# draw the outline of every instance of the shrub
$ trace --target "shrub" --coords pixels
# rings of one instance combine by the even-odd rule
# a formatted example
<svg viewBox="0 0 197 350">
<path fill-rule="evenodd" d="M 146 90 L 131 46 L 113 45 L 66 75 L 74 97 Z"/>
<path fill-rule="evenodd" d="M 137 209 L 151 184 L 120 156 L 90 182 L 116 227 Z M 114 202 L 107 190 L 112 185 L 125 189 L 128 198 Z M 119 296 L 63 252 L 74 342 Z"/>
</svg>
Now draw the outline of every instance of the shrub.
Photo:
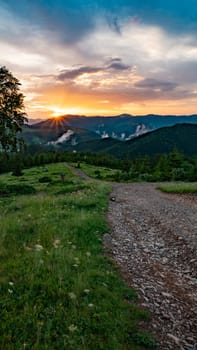
<svg viewBox="0 0 197 350">
<path fill-rule="evenodd" d="M 9 194 L 9 191 L 7 187 L 4 183 L 0 183 L 0 195 L 5 195 Z"/>
<path fill-rule="evenodd" d="M 40 178 L 39 177 L 39 182 L 42 183 L 47 183 L 52 182 L 52 179 L 48 176 L 44 176 Z"/>
<path fill-rule="evenodd" d="M 32 186 L 27 184 L 9 184 L 11 185 L 7 185 L 7 188 L 10 194 L 32 194 L 36 193 L 36 189 Z"/>
<path fill-rule="evenodd" d="M 94 173 L 95 174 L 97 178 L 101 178 L 101 174 L 100 170 L 95 170 Z"/>
<path fill-rule="evenodd" d="M 36 193 L 36 191 L 34 187 L 30 185 L 24 184 L 12 184 L 8 185 L 1 183 L 0 184 L 0 195 L 4 195 L 2 196 L 14 194 L 16 195 L 25 194 L 32 194 Z"/>
</svg>

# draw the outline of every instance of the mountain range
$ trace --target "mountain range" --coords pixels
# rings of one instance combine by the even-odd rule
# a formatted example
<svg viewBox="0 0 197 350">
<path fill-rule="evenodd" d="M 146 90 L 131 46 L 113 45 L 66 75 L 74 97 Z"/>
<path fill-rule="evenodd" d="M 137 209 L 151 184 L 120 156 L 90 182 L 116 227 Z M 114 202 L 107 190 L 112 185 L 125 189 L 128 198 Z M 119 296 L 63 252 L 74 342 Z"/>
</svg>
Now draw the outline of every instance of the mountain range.
<svg viewBox="0 0 197 350">
<path fill-rule="evenodd" d="M 100 152 L 118 156 L 122 156 L 126 154 L 130 157 L 134 155 L 139 155 L 169 152 L 174 146 L 186 153 L 197 154 L 197 115 L 185 116 L 163 116 L 157 115 L 135 116 L 125 114 L 123 115 L 108 117 L 91 117 L 68 115 L 57 118 L 49 119 L 33 124 L 25 124 L 22 135 L 28 145 L 34 144 L 62 149 L 81 151 Z"/>
</svg>

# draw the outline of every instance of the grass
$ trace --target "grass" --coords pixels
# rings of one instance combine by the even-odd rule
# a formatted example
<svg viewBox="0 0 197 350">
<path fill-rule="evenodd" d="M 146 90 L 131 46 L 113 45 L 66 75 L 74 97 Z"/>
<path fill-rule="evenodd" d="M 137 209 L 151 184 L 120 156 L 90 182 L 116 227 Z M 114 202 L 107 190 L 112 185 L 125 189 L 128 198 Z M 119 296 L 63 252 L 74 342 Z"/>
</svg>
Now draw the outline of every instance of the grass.
<svg viewBox="0 0 197 350">
<path fill-rule="evenodd" d="M 150 348 L 156 343 L 148 334 L 139 330 L 138 321 L 147 319 L 147 313 L 138 309 L 135 305 L 136 293 L 128 288 L 120 278 L 117 270 L 103 253 L 102 248 L 102 236 L 108 229 L 104 215 L 107 208 L 109 188 L 106 184 L 86 182 L 72 175 L 63 164 L 48 165 L 50 166 L 28 169 L 21 178 L 16 178 L 8 174 L 0 176 L 0 182 L 8 185 L 27 184 L 35 188 L 35 193 L 23 195 L 10 193 L 6 196 L 0 197 L 0 343 L 0 350 L 17 350 L 21 349 L 48 350 L 59 349 L 74 350 L 129 350 L 136 350 Z M 48 183 L 38 180 L 45 175 L 51 179 Z M 61 172 L 65 172 L 65 181 L 61 181 L 60 176 Z"/>
<path fill-rule="evenodd" d="M 80 163 L 80 170 L 81 170 L 89 176 L 93 178 L 103 180 L 110 181 L 114 181 L 114 176 L 116 175 L 117 171 L 117 169 L 115 169 L 104 167 L 91 165 L 84 163 Z M 75 167 L 77 166 L 76 163 L 74 163 L 71 165 Z"/>
<path fill-rule="evenodd" d="M 181 194 L 188 193 L 197 193 L 197 183 L 173 183 L 171 184 L 167 184 L 158 186 L 158 190 L 159 189 L 164 192 L 171 193 L 177 193 Z"/>
</svg>

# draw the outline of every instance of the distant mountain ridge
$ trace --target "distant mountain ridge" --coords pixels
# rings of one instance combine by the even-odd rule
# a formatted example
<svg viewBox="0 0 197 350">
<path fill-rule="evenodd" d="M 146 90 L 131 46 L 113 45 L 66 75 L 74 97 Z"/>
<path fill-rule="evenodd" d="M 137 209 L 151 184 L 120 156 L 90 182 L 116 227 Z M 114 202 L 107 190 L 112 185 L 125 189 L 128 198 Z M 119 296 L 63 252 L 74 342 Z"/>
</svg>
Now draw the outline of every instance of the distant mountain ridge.
<svg viewBox="0 0 197 350">
<path fill-rule="evenodd" d="M 123 142 L 110 138 L 103 140 L 98 140 L 86 142 L 75 147 L 76 151 L 98 153 L 106 154 L 120 158 L 134 158 L 144 156 L 153 156 L 159 154 L 164 154 L 171 152 L 175 148 L 181 152 L 186 155 L 192 156 L 197 155 L 197 125 L 187 124 L 177 124 L 170 127 L 165 127 L 140 136 L 131 140 Z M 72 150 L 68 145 L 67 149 Z"/>
<path fill-rule="evenodd" d="M 175 147 L 180 151 L 187 155 L 197 155 L 197 115 L 176 117 L 177 116 L 157 116 L 153 115 L 133 117 L 129 115 L 119 115 L 121 116 L 107 117 L 64 116 L 57 119 L 48 119 L 32 125 L 25 125 L 22 134 L 27 144 L 53 148 L 63 150 L 83 152 L 102 153 L 121 158 L 134 158 L 138 156 L 155 155 L 157 154 L 168 153 Z"/>
<path fill-rule="evenodd" d="M 55 145 L 73 142 L 73 144 L 90 140 L 110 138 L 122 141 L 127 141 L 163 127 L 186 123 L 189 124 L 197 124 L 197 115 L 185 116 L 164 116 L 156 115 L 134 116 L 127 114 L 122 114 L 122 115 L 106 117 L 99 116 L 91 117 L 76 115 L 68 115 L 60 117 L 61 118 L 48 119 L 32 125 L 25 125 L 23 132 L 23 136 L 28 143 L 37 143 L 46 145 L 50 143 Z M 76 142 L 72 141 L 74 138 Z"/>
</svg>

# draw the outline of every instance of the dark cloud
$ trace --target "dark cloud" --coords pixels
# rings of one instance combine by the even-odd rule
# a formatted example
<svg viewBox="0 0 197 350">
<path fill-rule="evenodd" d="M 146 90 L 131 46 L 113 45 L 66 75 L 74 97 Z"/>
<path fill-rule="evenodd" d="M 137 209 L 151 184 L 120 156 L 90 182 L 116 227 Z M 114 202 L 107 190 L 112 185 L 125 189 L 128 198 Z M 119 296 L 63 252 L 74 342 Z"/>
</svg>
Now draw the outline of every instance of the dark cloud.
<svg viewBox="0 0 197 350">
<path fill-rule="evenodd" d="M 12 0 L 0 0 L 0 7 L 2 6 L 15 16 L 24 21 L 28 20 L 28 24 L 37 30 L 44 31 L 51 31 L 53 35 L 54 35 L 62 41 L 66 43 L 74 43 L 80 40 L 95 27 L 95 15 L 96 17 L 95 5 L 88 0 L 85 7 L 82 1 L 78 0 L 74 1 L 68 0 L 65 1 L 59 0 L 54 1 L 50 0 L 37 0 L 33 1 L 25 0 L 20 0 L 19 2 L 15 2 Z"/>
<path fill-rule="evenodd" d="M 121 70 L 127 70 L 131 67 L 120 62 L 114 62 L 112 63 L 108 66 L 108 69 Z"/>
<path fill-rule="evenodd" d="M 72 79 L 70 80 L 77 78 L 77 77 L 87 73 L 89 74 L 94 73 L 96 73 L 103 70 L 102 68 L 98 67 L 91 67 L 85 66 L 77 69 L 67 70 L 62 71 L 58 76 L 58 79 L 63 81 L 68 79 Z"/>
<path fill-rule="evenodd" d="M 197 11 L 196 0 L 145 0 L 94 0 L 55 0 L 33 0 L 35 1 L 23 0 L 18 1 L 10 0 L 0 0 L 0 5 L 5 7 L 16 16 L 27 19 L 29 23 L 39 27 L 41 29 L 49 30 L 59 35 L 60 39 L 67 43 L 73 43 L 78 41 L 82 38 L 90 33 L 95 27 L 97 17 L 101 16 L 105 18 L 111 28 L 116 32 L 121 34 L 121 24 L 125 19 L 134 18 L 138 18 L 141 23 L 150 24 L 161 26 L 167 30 L 179 32 L 189 32 L 196 33 L 197 27 Z"/>
<path fill-rule="evenodd" d="M 109 70 L 111 71 L 112 69 L 118 71 L 128 70 L 131 67 L 127 65 L 123 64 L 120 58 L 115 58 L 117 59 L 113 59 L 110 61 L 112 62 L 107 65 L 100 66 L 96 67 L 90 66 L 84 66 L 77 68 L 69 70 L 70 69 L 63 70 L 58 76 L 58 80 L 64 81 L 67 80 L 72 80 L 84 74 L 91 74 L 100 72 L 104 72 Z"/>
<path fill-rule="evenodd" d="M 135 87 L 146 89 L 157 90 L 157 89 L 163 91 L 169 91 L 174 90 L 177 86 L 177 84 L 173 82 L 163 81 L 161 81 L 149 78 L 147 78 L 140 81 L 135 84 Z"/>
<path fill-rule="evenodd" d="M 168 65 L 166 69 L 170 74 L 173 78 L 175 80 L 180 84 L 196 84 L 197 82 L 197 62 L 193 61 L 187 61 L 185 62 L 179 61 L 177 62 L 171 62 L 170 65 Z"/>
</svg>

